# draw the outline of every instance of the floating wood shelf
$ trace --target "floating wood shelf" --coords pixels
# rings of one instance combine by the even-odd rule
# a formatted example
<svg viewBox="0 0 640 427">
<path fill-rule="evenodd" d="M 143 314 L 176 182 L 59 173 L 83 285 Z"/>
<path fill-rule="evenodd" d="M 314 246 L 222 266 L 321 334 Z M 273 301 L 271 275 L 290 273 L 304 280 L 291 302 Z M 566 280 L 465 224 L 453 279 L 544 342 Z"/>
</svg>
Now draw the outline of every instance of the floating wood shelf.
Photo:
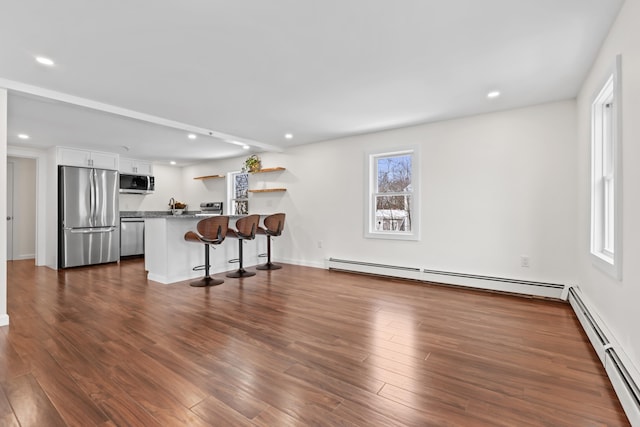
<svg viewBox="0 0 640 427">
<path fill-rule="evenodd" d="M 222 175 L 210 175 L 206 176 L 200 176 L 192 178 L 195 180 L 215 179 L 218 178 L 224 178 L 224 176 Z"/>
<path fill-rule="evenodd" d="M 264 173 L 271 172 L 282 171 L 287 170 L 283 167 L 274 167 L 270 168 L 264 168 L 257 171 L 251 173 Z"/>
<path fill-rule="evenodd" d="M 267 189 L 252 189 L 248 190 L 249 192 L 254 193 L 258 193 L 277 192 L 283 192 L 287 190 L 284 188 L 269 188 Z"/>
</svg>

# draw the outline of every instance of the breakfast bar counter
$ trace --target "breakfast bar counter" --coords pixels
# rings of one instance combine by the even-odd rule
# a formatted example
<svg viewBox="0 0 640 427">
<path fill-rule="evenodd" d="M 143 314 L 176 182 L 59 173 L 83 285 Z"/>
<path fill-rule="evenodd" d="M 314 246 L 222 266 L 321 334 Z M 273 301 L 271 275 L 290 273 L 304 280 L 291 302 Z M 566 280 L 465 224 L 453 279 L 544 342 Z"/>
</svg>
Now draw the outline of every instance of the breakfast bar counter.
<svg viewBox="0 0 640 427">
<path fill-rule="evenodd" d="M 202 271 L 193 271 L 194 267 L 204 264 L 204 245 L 195 245 L 184 240 L 184 236 L 187 231 L 195 231 L 198 222 L 207 216 L 193 214 L 173 215 L 145 217 L 145 268 L 148 273 L 148 279 L 159 283 L 168 284 L 202 277 Z M 211 248 L 211 275 L 231 270 L 238 266 L 227 262 L 238 257 L 238 245 L 236 239 L 228 239 L 220 245 Z M 265 239 L 247 240 L 243 247 L 245 267 L 258 265 L 258 254 L 266 251 Z M 237 219 L 242 215 L 230 215 L 229 226 L 233 228 Z"/>
</svg>

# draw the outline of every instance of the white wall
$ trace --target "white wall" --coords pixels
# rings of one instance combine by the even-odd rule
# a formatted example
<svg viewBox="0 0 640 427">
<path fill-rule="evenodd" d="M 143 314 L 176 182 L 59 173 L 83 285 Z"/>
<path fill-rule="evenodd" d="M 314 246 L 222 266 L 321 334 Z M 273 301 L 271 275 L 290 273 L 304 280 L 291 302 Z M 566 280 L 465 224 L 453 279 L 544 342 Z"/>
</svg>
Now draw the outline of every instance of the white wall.
<svg viewBox="0 0 640 427">
<path fill-rule="evenodd" d="M 185 167 L 183 172 L 184 182 L 184 191 L 186 202 L 195 210 L 199 209 L 200 202 L 226 202 L 226 179 L 222 178 L 199 180 L 192 179 L 195 177 L 213 175 L 224 175 L 228 172 L 240 170 L 244 159 L 234 158 L 218 161 L 205 163 L 189 167 Z"/>
<path fill-rule="evenodd" d="M 576 213 L 575 102 L 561 102 L 295 147 L 282 153 L 261 154 L 263 167 L 284 166 L 287 171 L 251 176 L 251 187 L 285 186 L 288 192 L 250 195 L 250 211 L 260 213 L 283 211 L 287 214 L 286 232 L 278 241 L 274 254 L 278 259 L 308 265 L 323 266 L 325 258 L 332 257 L 496 276 L 563 283 L 575 283 L 575 219 Z M 421 220 L 422 238 L 419 242 L 364 239 L 364 207 L 365 153 L 369 150 L 403 147 L 409 145 L 420 145 L 422 211 Z M 185 191 L 189 204 L 207 200 L 225 200 L 225 180 L 196 181 L 193 176 L 221 174 L 241 168 L 242 160 L 236 158 L 184 168 Z M 530 256 L 530 268 L 520 268 L 520 255 Z"/>
<path fill-rule="evenodd" d="M 36 161 L 32 159 L 13 157 L 8 157 L 8 160 L 14 164 L 14 202 L 13 207 L 14 218 L 13 259 L 31 259 L 35 258 L 36 239 Z"/>
<path fill-rule="evenodd" d="M 578 96 L 578 151 L 579 167 L 578 182 L 579 186 L 578 223 L 579 230 L 578 247 L 578 266 L 580 287 L 632 361 L 640 368 L 640 311 L 637 306 L 640 301 L 640 216 L 640 169 L 637 163 L 640 157 L 640 45 L 637 41 L 640 37 L 640 2 L 627 0 L 624 5 L 601 50 Z M 590 107 L 593 96 L 613 64 L 617 54 L 622 54 L 622 179 L 623 195 L 622 202 L 623 266 L 622 281 L 615 281 L 592 266 L 589 253 L 590 203 Z"/>
<path fill-rule="evenodd" d="M 121 194 L 119 201 L 120 211 L 160 211 L 169 209 L 168 202 L 172 197 L 179 201 L 184 201 L 185 196 L 183 192 L 183 172 L 181 168 L 163 165 L 154 165 L 153 172 L 155 179 L 155 185 L 156 189 L 154 193 L 145 195 L 131 194 Z M 199 206 L 190 205 L 189 209 L 195 210 L 199 209 Z"/>
<path fill-rule="evenodd" d="M 40 209 L 44 209 L 46 213 L 46 229 L 45 236 L 46 246 L 45 265 L 57 270 L 58 262 L 58 176 L 57 155 L 56 148 L 54 147 L 47 150 L 47 154 L 45 162 L 47 166 L 45 170 L 46 171 L 47 181 L 45 199 L 45 205 Z"/>
<path fill-rule="evenodd" d="M 6 189 L 7 185 L 7 170 L 6 166 L 7 160 L 7 116 L 8 112 L 7 105 L 7 90 L 0 88 L 0 199 L 3 203 L 0 203 L 0 218 L 6 218 L 6 203 L 7 193 Z M 6 243 L 7 235 L 5 226 L 0 227 L 0 257 L 0 326 L 9 324 L 9 318 L 7 312 L 7 290 L 6 249 Z"/>
</svg>

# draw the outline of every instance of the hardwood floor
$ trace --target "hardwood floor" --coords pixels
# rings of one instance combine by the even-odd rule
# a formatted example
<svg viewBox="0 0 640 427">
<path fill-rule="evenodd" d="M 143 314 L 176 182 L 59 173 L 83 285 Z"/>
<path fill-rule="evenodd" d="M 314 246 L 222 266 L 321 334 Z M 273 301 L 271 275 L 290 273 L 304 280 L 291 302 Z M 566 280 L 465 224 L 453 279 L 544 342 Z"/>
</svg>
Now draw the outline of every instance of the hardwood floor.
<svg viewBox="0 0 640 427">
<path fill-rule="evenodd" d="M 254 278 L 226 279 L 223 285 L 207 289 L 190 287 L 187 282 L 169 286 L 147 281 L 142 260 L 128 260 L 118 264 L 58 271 L 33 266 L 33 261 L 8 261 L 8 308 L 11 324 L 0 329 L 0 426 L 295 426 L 299 425 L 418 426 L 444 425 L 467 426 L 619 426 L 629 425 L 602 368 L 568 304 L 349 274 L 288 265 L 279 271 L 260 271 Z"/>
</svg>

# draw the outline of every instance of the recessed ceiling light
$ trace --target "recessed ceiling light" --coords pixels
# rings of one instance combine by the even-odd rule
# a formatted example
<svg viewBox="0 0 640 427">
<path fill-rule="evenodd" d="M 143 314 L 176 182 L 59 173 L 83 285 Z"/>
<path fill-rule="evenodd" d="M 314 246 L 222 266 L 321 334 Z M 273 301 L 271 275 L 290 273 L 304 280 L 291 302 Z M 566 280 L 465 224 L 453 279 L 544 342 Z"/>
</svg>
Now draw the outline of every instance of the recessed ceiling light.
<svg viewBox="0 0 640 427">
<path fill-rule="evenodd" d="M 249 150 L 250 148 L 251 147 L 247 145 L 244 145 L 241 147 L 245 150 Z"/>
<path fill-rule="evenodd" d="M 30 138 L 29 135 L 25 134 L 18 134 L 17 136 L 19 139 L 26 140 Z"/>
<path fill-rule="evenodd" d="M 500 92 L 498 91 L 492 91 L 487 94 L 487 97 L 491 99 L 496 98 L 500 96 Z"/>
<path fill-rule="evenodd" d="M 290 133 L 288 133 L 283 136 L 287 139 L 292 139 L 293 137 L 294 136 Z"/>
<path fill-rule="evenodd" d="M 190 133 L 189 135 L 188 133 L 188 138 L 192 140 L 195 140 L 197 137 L 198 136 L 192 133 Z"/>
<path fill-rule="evenodd" d="M 228 139 L 223 140 L 227 143 L 239 146 L 244 148 L 248 144 L 241 142 L 229 139 Z"/>
<path fill-rule="evenodd" d="M 40 56 L 38 56 L 35 58 L 37 62 L 43 65 L 49 66 L 53 66 L 55 64 L 54 61 L 49 58 Z"/>
<path fill-rule="evenodd" d="M 176 165 L 176 161 L 170 161 L 171 166 L 172 165 Z"/>
</svg>

